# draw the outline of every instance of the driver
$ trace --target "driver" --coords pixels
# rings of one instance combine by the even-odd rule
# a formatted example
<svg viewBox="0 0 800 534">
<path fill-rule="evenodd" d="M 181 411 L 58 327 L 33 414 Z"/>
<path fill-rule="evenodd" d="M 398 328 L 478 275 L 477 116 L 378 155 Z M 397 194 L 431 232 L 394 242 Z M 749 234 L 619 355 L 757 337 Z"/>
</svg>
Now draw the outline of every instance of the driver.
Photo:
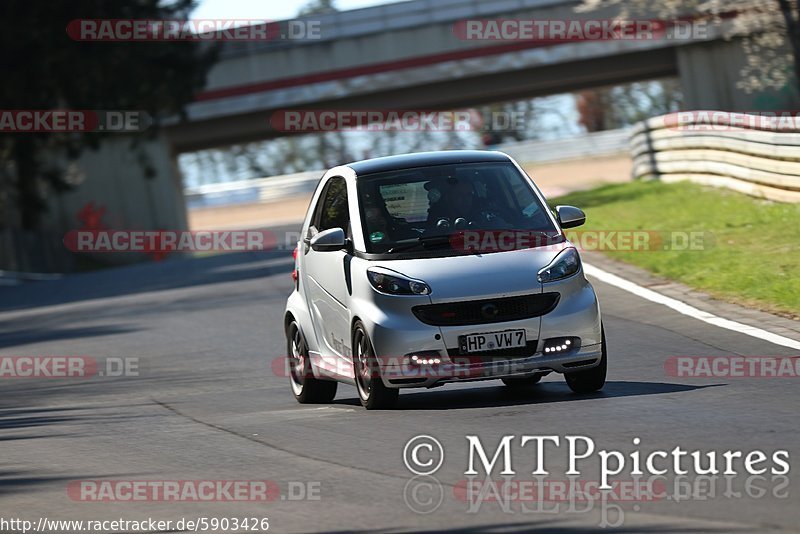
<svg viewBox="0 0 800 534">
<path fill-rule="evenodd" d="M 506 224 L 492 210 L 482 209 L 480 202 L 476 195 L 471 181 L 463 179 L 450 179 L 441 190 L 441 198 L 431 210 L 428 222 L 432 228 L 445 229 L 462 229 L 468 226 L 483 228 Z"/>
</svg>

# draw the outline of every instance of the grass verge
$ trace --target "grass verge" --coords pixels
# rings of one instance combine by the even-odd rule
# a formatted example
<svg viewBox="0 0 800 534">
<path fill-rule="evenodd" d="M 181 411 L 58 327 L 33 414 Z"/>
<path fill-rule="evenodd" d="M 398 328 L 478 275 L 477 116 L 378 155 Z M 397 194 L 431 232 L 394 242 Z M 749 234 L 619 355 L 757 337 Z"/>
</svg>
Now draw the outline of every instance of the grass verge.
<svg viewBox="0 0 800 534">
<path fill-rule="evenodd" d="M 551 205 L 568 204 L 582 208 L 587 213 L 587 224 L 577 230 L 641 230 L 658 232 L 667 244 L 671 235 L 681 244 L 683 233 L 703 232 L 703 245 L 701 250 L 665 250 L 660 246 L 653 250 L 602 251 L 609 257 L 641 267 L 728 301 L 755 307 L 795 318 L 800 318 L 800 205 L 773 203 L 726 190 L 709 188 L 689 183 L 632 182 L 573 193 L 550 200 Z"/>
</svg>

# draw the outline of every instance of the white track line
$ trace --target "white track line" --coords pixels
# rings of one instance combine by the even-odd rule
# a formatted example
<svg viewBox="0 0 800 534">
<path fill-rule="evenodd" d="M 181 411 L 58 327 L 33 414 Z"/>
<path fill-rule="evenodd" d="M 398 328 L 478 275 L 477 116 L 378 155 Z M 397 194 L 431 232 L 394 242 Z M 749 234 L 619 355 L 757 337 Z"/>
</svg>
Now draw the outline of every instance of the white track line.
<svg viewBox="0 0 800 534">
<path fill-rule="evenodd" d="M 765 330 L 719 317 L 696 308 L 678 300 L 668 297 L 657 292 L 643 287 L 625 279 L 594 266 L 584 263 L 583 267 L 585 274 L 650 301 L 664 305 L 682 314 L 719 327 L 731 330 L 779 345 L 791 348 L 800 351 L 800 342 Z"/>
</svg>

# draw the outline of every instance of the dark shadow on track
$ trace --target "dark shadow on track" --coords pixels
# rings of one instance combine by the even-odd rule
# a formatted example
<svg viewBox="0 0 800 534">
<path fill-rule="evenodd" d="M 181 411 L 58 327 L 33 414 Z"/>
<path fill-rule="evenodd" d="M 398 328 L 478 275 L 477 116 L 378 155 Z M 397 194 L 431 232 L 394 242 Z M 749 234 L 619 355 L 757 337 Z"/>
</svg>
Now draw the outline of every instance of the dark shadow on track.
<svg viewBox="0 0 800 534">
<path fill-rule="evenodd" d="M 32 491 L 36 489 L 36 486 L 50 484 L 58 482 L 62 484 L 62 488 L 65 490 L 68 482 L 76 480 L 76 477 L 64 476 L 43 476 L 33 475 L 26 472 L 15 470 L 0 470 L 0 496 L 17 494 L 26 491 Z M 116 474 L 92 475 L 84 476 L 83 479 L 96 479 L 102 477 L 130 477 L 131 473 L 114 473 Z"/>
<path fill-rule="evenodd" d="M 482 524 L 471 527 L 455 527 L 451 529 L 424 529 L 417 527 L 408 527 L 400 526 L 389 529 L 349 530 L 331 531 L 332 534 L 357 534 L 369 532 L 377 533 L 390 532 L 414 532 L 418 534 L 481 533 L 487 533 L 500 534 L 526 532 L 537 532 L 545 534 L 577 534 L 594 533 L 603 530 L 598 527 L 564 526 L 555 525 L 559 520 L 549 521 L 506 523 L 500 524 Z M 730 532 L 730 529 L 694 528 L 684 526 L 674 527 L 663 525 L 653 525 L 647 527 L 646 531 L 658 534 L 689 533 L 711 533 Z M 636 528 L 619 527 L 608 530 L 615 533 L 630 534 L 643 532 L 641 527 Z M 741 531 L 746 532 L 746 528 Z"/>
<path fill-rule="evenodd" d="M 264 277 L 286 272 L 287 276 L 287 288 L 291 288 L 288 276 L 292 269 L 291 250 L 276 248 L 268 251 L 233 252 L 201 257 L 168 257 L 163 261 L 143 263 L 65 276 L 61 279 L 25 283 L 16 286 L 0 287 L 0 311 L 19 310 L 79 301 L 170 289 Z M 276 236 L 279 246 L 284 247 L 284 235 L 288 232 L 300 230 L 296 225 L 278 227 L 270 229 Z M 262 265 L 264 261 L 286 259 L 278 264 Z"/>
<path fill-rule="evenodd" d="M 9 334 L 5 334 L 0 337 L 0 349 L 22 345 L 51 341 L 60 341 L 72 339 L 87 338 L 128 333 L 137 331 L 137 329 L 121 327 L 107 326 L 95 326 L 97 327 L 79 328 L 65 328 L 33 329 L 17 330 Z M 3 322 L 0 326 L 6 326 Z"/>
<path fill-rule="evenodd" d="M 400 410 L 440 410 L 465 409 L 529 405 L 579 401 L 589 399 L 598 400 L 634 396 L 639 396 L 686 392 L 719 386 L 724 384 L 706 385 L 691 385 L 656 382 L 609 381 L 601 392 L 590 394 L 573 394 L 566 385 L 555 382 L 547 382 L 535 385 L 526 390 L 516 390 L 505 386 L 447 390 L 426 390 L 419 392 L 412 390 L 401 392 L 396 408 Z M 336 404 L 360 405 L 357 398 L 336 399 Z"/>
<path fill-rule="evenodd" d="M 0 418 L 0 430 L 5 430 L 25 428 L 53 425 L 66 422 L 70 422 L 74 419 L 70 417 L 32 416 L 34 417 L 29 416 L 25 417 L 5 418 Z"/>
<path fill-rule="evenodd" d="M 34 476 L 17 471 L 0 471 L 0 495 L 9 494 L 16 494 L 20 492 L 33 489 L 38 485 L 72 480 L 72 477 L 52 476 Z"/>
<path fill-rule="evenodd" d="M 60 409 L 42 408 L 29 410 L 9 409 L 0 410 L 0 441 L 6 441 L 41 438 L 46 437 L 69 437 L 78 435 L 74 433 L 55 432 L 55 427 L 60 429 L 65 425 L 90 425 L 118 423 L 146 417 L 154 417 L 150 415 L 112 414 L 94 414 L 91 408 L 66 408 Z M 26 434 L 18 434 L 13 431 L 26 430 Z"/>
</svg>

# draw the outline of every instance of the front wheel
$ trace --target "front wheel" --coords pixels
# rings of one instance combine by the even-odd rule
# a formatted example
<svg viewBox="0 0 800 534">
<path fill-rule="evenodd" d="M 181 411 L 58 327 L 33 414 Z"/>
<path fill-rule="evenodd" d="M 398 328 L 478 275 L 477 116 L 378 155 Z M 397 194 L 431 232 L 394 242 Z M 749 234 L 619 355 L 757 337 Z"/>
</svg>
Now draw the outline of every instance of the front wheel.
<svg viewBox="0 0 800 534">
<path fill-rule="evenodd" d="M 317 379 L 313 375 L 307 344 L 296 322 L 292 321 L 287 330 L 287 350 L 289 358 L 289 369 L 291 388 L 295 398 L 300 404 L 321 403 L 329 403 L 335 398 L 337 387 L 337 382 Z"/>
<path fill-rule="evenodd" d="M 400 391 L 395 388 L 389 388 L 384 385 L 380 375 L 380 371 L 373 347 L 362 323 L 358 320 L 354 326 L 353 343 L 353 360 L 355 380 L 361 404 L 368 410 L 391 408 L 396 402 Z"/>
<path fill-rule="evenodd" d="M 598 391 L 604 387 L 606 379 L 607 369 L 607 346 L 604 331 L 601 325 L 601 331 L 602 351 L 600 364 L 592 368 L 587 370 L 568 373 L 564 375 L 567 384 L 572 391 L 576 393 L 589 393 Z"/>
</svg>

